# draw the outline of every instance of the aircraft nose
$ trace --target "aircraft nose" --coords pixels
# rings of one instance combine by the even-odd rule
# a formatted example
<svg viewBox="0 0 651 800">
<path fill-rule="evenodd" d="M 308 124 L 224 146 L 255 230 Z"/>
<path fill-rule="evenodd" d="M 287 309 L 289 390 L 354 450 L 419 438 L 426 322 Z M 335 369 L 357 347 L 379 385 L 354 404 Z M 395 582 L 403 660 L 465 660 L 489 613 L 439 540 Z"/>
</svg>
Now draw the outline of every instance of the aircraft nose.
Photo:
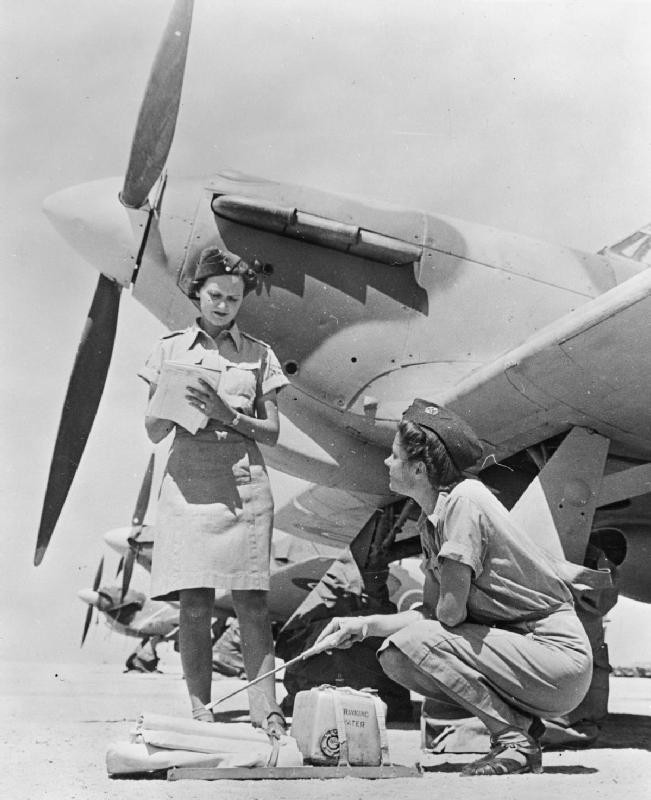
<svg viewBox="0 0 651 800">
<path fill-rule="evenodd" d="M 136 257 L 147 220 L 147 212 L 139 210 L 131 212 L 122 206 L 118 198 L 122 183 L 121 178 L 109 178 L 68 188 L 49 196 L 43 203 L 44 212 L 60 235 L 83 257 L 104 274 L 125 286 L 130 284 L 136 261 Z"/>
<path fill-rule="evenodd" d="M 100 600 L 100 596 L 98 592 L 92 589 L 80 589 L 77 594 L 79 598 L 89 606 L 93 606 L 97 608 L 99 605 Z"/>
<path fill-rule="evenodd" d="M 114 550 L 123 556 L 129 549 L 128 537 L 132 535 L 132 527 L 123 527 L 121 528 L 111 530 L 104 534 L 104 541 Z"/>
</svg>

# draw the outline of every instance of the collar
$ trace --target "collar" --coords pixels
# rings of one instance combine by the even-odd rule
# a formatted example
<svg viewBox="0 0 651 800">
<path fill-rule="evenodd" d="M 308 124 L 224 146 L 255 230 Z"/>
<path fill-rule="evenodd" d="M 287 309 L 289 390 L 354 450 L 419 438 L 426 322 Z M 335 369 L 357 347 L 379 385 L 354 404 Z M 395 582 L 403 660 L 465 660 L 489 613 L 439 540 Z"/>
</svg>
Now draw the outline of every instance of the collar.
<svg viewBox="0 0 651 800">
<path fill-rule="evenodd" d="M 439 491 L 435 506 L 431 514 L 427 515 L 423 510 L 421 515 L 435 526 L 442 514 L 449 497 L 449 492 L 443 491 Z"/>
<path fill-rule="evenodd" d="M 230 327 L 219 334 L 217 338 L 222 337 L 230 336 L 238 352 L 241 350 L 241 334 L 235 320 Z M 212 339 L 199 325 L 199 319 L 197 319 L 193 325 L 188 330 L 190 337 L 189 347 L 195 344 L 197 339 L 204 336 Z"/>
</svg>

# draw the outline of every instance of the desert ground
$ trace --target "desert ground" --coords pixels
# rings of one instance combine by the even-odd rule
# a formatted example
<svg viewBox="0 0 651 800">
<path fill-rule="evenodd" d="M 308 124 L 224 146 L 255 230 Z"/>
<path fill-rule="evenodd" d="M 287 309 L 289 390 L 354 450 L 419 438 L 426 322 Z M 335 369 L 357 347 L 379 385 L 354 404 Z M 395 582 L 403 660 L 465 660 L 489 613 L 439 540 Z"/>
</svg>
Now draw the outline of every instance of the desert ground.
<svg viewBox="0 0 651 800">
<path fill-rule="evenodd" d="M 591 749 L 550 752 L 544 755 L 545 774 L 487 778 L 459 778 L 458 766 L 472 758 L 466 755 L 444 755 L 428 761 L 432 768 L 419 777 L 373 781 L 356 778 L 322 781 L 183 781 L 111 779 L 106 774 L 105 755 L 109 743 L 126 740 L 135 718 L 142 710 L 187 716 L 184 686 L 177 661 L 162 662 L 163 674 L 122 673 L 119 665 L 99 665 L 11 662 L 0 664 L 0 739 L 3 749 L 0 796 L 9 800 L 93 800 L 100 798 L 123 800 L 226 798 L 236 800 L 320 800 L 370 798 L 374 800 L 420 800 L 424 797 L 535 800 L 567 797 L 576 800 L 618 799 L 641 800 L 651 795 L 651 680 L 642 678 L 611 678 L 611 714 L 599 745 Z M 416 726 L 403 725 L 388 728 L 392 762 L 411 765 L 420 760 L 420 734 Z M 241 682 L 216 676 L 214 696 L 226 694 Z M 227 710 L 246 712 L 245 692 L 228 701 Z"/>
</svg>

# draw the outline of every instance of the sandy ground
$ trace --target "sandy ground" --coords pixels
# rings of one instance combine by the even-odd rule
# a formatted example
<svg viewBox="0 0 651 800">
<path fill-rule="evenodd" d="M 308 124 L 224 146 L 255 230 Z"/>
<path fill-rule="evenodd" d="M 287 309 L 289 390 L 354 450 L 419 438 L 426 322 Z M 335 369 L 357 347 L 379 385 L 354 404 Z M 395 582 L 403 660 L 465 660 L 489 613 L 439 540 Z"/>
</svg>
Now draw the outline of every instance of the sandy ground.
<svg viewBox="0 0 651 800">
<path fill-rule="evenodd" d="M 104 760 L 108 743 L 127 740 L 132 720 L 142 710 L 187 716 L 183 681 L 175 664 L 162 675 L 122 674 L 116 665 L 92 666 L 6 662 L 0 665 L 0 738 L 3 752 L 0 779 L 0 797 L 7 800 L 94 800 L 101 797 L 122 800 L 227 798 L 237 800 L 320 800 L 368 798 L 375 800 L 420 800 L 424 797 L 493 800 L 547 800 L 552 797 L 590 800 L 626 798 L 632 800 L 651 797 L 651 680 L 638 678 L 613 678 L 611 684 L 611 716 L 599 746 L 589 750 L 545 753 L 545 774 L 488 778 L 460 778 L 456 772 L 469 756 L 441 756 L 436 768 L 420 777 L 373 781 L 348 778 L 330 781 L 218 781 L 112 780 L 107 777 Z M 390 754 L 395 763 L 412 764 L 419 759 L 419 732 L 413 726 L 389 729 Z M 215 682 L 215 695 L 225 694 L 240 682 L 224 679 Z M 228 702 L 231 709 L 245 708 L 244 694 Z"/>
</svg>

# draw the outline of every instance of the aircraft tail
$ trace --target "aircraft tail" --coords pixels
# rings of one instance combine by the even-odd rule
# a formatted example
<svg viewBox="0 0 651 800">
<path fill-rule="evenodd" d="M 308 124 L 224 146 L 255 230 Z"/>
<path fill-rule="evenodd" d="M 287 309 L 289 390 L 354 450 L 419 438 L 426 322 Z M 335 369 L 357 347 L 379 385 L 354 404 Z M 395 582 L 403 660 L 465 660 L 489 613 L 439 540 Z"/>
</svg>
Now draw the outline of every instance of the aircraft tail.
<svg viewBox="0 0 651 800">
<path fill-rule="evenodd" d="M 612 245 L 604 247 L 598 253 L 602 255 L 614 254 L 628 258 L 637 261 L 651 267 L 651 223 L 649 223 L 622 240 Z"/>
</svg>

